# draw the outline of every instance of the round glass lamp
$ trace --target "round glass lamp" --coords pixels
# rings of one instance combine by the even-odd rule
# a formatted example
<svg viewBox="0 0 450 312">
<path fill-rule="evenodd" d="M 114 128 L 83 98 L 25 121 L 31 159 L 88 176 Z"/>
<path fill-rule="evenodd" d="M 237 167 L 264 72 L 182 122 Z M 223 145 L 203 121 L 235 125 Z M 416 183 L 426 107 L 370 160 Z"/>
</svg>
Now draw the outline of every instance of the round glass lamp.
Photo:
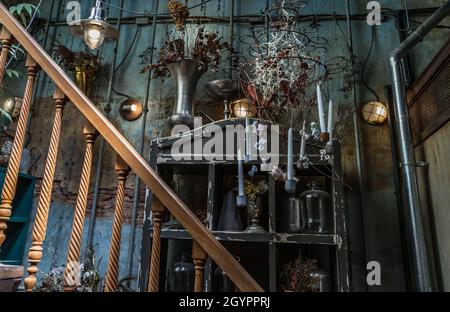
<svg viewBox="0 0 450 312">
<path fill-rule="evenodd" d="M 372 101 L 365 104 L 364 105 L 362 109 L 362 116 L 365 121 L 370 124 L 375 125 L 381 125 L 387 120 L 388 116 L 388 111 L 386 105 L 378 101 Z"/>
<path fill-rule="evenodd" d="M 82 20 L 77 21 L 70 26 L 70 30 L 72 34 L 78 37 L 84 38 L 86 44 L 92 49 L 96 49 L 102 45 L 105 40 L 113 40 L 117 41 L 119 36 L 118 30 L 113 27 L 108 23 L 106 21 L 107 17 L 106 12 L 101 6 L 101 1 L 97 0 L 95 6 L 92 8 L 91 13 L 88 19 Z"/>
<path fill-rule="evenodd" d="M 257 112 L 256 107 L 252 101 L 248 99 L 242 99 L 236 101 L 232 103 L 234 116 L 238 118 L 251 118 L 255 117 Z"/>
</svg>

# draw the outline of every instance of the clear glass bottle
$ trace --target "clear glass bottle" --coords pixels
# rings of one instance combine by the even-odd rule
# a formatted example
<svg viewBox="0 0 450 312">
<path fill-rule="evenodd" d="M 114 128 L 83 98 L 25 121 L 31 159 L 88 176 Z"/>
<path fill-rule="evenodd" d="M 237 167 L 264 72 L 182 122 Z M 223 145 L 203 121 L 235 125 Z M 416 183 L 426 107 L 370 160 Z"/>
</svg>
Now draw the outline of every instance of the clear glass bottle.
<svg viewBox="0 0 450 312">
<path fill-rule="evenodd" d="M 307 225 L 306 223 L 307 232 L 312 233 L 317 233 L 322 234 L 328 232 L 328 207 L 330 196 L 327 192 L 323 191 L 319 185 L 319 181 L 312 181 L 308 183 L 308 190 L 304 192 L 300 196 L 301 202 L 307 215 Z"/>
</svg>

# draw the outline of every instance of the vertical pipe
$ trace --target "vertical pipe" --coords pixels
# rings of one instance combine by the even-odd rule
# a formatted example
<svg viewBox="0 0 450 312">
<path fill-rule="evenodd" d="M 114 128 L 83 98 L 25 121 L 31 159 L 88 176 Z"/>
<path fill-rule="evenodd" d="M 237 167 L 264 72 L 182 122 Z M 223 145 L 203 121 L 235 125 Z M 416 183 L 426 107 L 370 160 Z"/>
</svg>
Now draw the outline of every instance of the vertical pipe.
<svg viewBox="0 0 450 312">
<path fill-rule="evenodd" d="M 104 150 L 105 148 L 105 140 L 102 138 L 100 138 L 100 147 L 96 167 L 96 175 L 95 182 L 93 199 L 91 212 L 91 216 L 89 222 L 87 248 L 91 247 L 93 243 L 93 238 L 95 226 L 96 216 L 96 211 L 97 207 L 100 188 L 102 168 Z M 110 68 L 108 88 L 107 99 L 104 109 L 105 116 L 109 119 L 111 108 L 110 101 L 111 103 L 114 74 L 114 70 L 116 65 L 118 46 L 119 48 L 120 37 L 115 44 L 114 54 L 112 62 Z M 120 0 L 120 10 L 119 17 L 117 21 L 118 29 L 119 35 L 121 30 L 122 25 L 121 21 L 122 21 L 123 12 L 124 0 Z"/>
<path fill-rule="evenodd" d="M 356 86 L 356 77 L 353 78 L 353 102 L 354 106 L 353 115 L 353 119 L 355 143 L 356 166 L 357 171 L 359 204 L 361 213 L 361 223 L 362 227 L 361 236 L 361 241 L 363 242 L 362 259 L 363 268 L 367 259 L 367 251 L 366 242 L 367 234 L 366 217 L 364 205 L 364 177 L 363 160 L 361 142 L 361 130 L 358 100 Z M 346 0 L 346 9 L 347 21 L 349 49 L 352 65 L 352 69 L 354 77 L 356 72 L 354 56 L 353 33 L 351 15 L 351 4 L 350 0 Z"/>
<path fill-rule="evenodd" d="M 450 11 L 450 1 L 448 1 L 431 16 L 395 49 L 392 53 L 390 60 L 395 100 L 394 105 L 398 137 L 398 145 L 404 189 L 408 230 L 412 260 L 412 266 L 415 285 L 415 290 L 424 292 L 432 290 L 431 279 L 424 232 L 418 188 L 414 150 L 411 137 L 409 121 L 409 114 L 406 99 L 405 84 L 402 69 L 401 62 L 411 49 L 424 39 L 424 37 L 448 15 Z"/>
<path fill-rule="evenodd" d="M 127 276 L 131 276 L 132 272 L 133 256 L 135 249 L 136 226 L 137 218 L 137 213 L 139 202 L 139 195 L 141 184 L 140 178 L 136 175 L 133 203 L 132 209 L 131 232 L 128 245 L 129 247 L 127 258 Z M 142 156 L 144 151 L 145 139 L 147 116 L 149 110 L 148 105 L 150 94 L 151 85 L 152 79 L 152 71 L 149 71 L 149 73 L 145 98 L 145 102 L 143 112 L 141 128 L 141 133 L 139 151 Z M 159 6 L 160 0 L 156 0 L 155 9 L 155 14 L 153 17 L 152 25 L 151 46 L 153 48 L 155 44 L 156 31 L 157 21 L 157 14 L 159 10 Z M 150 56 L 150 63 L 153 63 L 154 50 L 152 48 Z"/>
<path fill-rule="evenodd" d="M 230 72 L 229 75 L 231 80 L 233 80 L 233 59 L 234 55 L 233 51 L 234 43 L 234 25 L 235 5 L 235 0 L 230 0 L 231 2 L 230 22 L 230 70 L 229 68 Z"/>
</svg>

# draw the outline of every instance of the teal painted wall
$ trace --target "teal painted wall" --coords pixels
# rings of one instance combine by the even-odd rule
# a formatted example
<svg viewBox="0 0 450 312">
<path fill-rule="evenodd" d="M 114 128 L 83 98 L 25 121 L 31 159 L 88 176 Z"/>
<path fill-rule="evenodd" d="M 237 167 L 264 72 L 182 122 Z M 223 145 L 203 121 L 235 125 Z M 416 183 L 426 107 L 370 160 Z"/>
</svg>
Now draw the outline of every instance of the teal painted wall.
<svg viewBox="0 0 450 312">
<path fill-rule="evenodd" d="M 362 130 L 366 185 L 365 199 L 366 223 L 366 248 L 368 261 L 376 260 L 382 264 L 382 286 L 372 287 L 373 291 L 405 290 L 397 212 L 388 129 L 386 125 L 379 127 L 364 125 Z M 61 154 L 57 171 L 58 185 L 71 196 L 77 192 L 84 142 L 81 132 L 84 121 L 70 103 L 65 111 L 65 127 L 62 135 Z M 393 18 L 386 20 L 377 28 L 372 56 L 368 61 L 365 76 L 368 83 L 384 101 L 384 86 L 390 83 L 388 60 L 390 53 L 400 42 Z M 64 262 L 67 248 L 67 236 L 70 230 L 70 216 L 73 205 L 68 205 L 62 198 L 53 202 L 50 215 L 49 239 L 45 243 L 44 259 L 40 267 L 44 270 Z M 141 75 L 138 55 L 149 46 L 152 26 L 145 26 L 140 29 L 135 45 L 115 76 L 114 87 L 117 91 L 128 94 L 143 101 L 146 90 L 146 75 Z M 151 85 L 147 123 L 145 155 L 148 155 L 148 144 L 151 138 L 161 135 L 166 125 L 166 119 L 171 111 L 175 93 L 174 85 L 170 78 L 164 81 L 154 80 Z M 55 86 L 45 78 L 40 80 L 32 125 L 33 134 L 32 145 L 47 146 L 51 127 L 53 107 L 50 98 Z M 362 250 L 360 213 L 354 192 L 347 188 L 351 232 L 354 285 L 356 290 L 365 290 L 365 265 L 362 261 Z M 432 32 L 411 54 L 413 69 L 416 76 L 420 73 L 449 36 L 449 30 L 440 29 Z M 343 158 L 346 180 L 349 185 L 356 186 L 353 130 L 349 123 L 342 132 Z M 330 56 L 346 55 L 345 38 L 334 21 L 321 21 L 320 34 L 329 39 L 328 47 Z M 124 98 L 113 94 L 111 120 L 134 146 L 138 147 L 140 128 L 140 122 L 129 123 L 121 120 L 117 108 Z M 358 64 L 362 64 L 367 55 L 371 40 L 371 29 L 365 21 L 353 21 L 355 50 Z M 107 43 L 100 50 L 104 66 L 98 81 L 98 87 L 93 101 L 101 107 L 105 104 L 108 72 L 113 55 L 113 44 Z M 97 249 L 98 254 L 104 257 L 103 267 L 106 263 L 109 238 L 104 235 L 109 232 L 113 206 L 106 204 L 101 208 L 96 234 L 101 236 Z M 304 10 L 303 14 L 345 14 L 345 0 L 309 0 L 309 6 Z M 50 28 L 50 37 L 74 50 L 82 50 L 84 45 L 82 40 L 71 36 L 66 25 Z M 342 83 L 342 77 L 336 77 L 326 89 L 343 112 L 350 112 L 352 108 L 351 96 L 338 91 Z M 105 154 L 102 190 L 113 189 L 116 183 L 113 167 L 114 154 L 108 146 Z M 117 58 L 120 63 L 127 51 L 137 26 L 124 24 L 121 34 Z M 260 13 L 266 7 L 265 0 L 239 1 L 238 10 L 240 15 Z M 142 12 L 154 12 L 154 1 L 126 0 L 125 9 Z M 206 74 L 200 82 L 196 100 L 209 112 L 202 88 L 205 82 L 226 76 L 222 70 L 218 74 Z M 409 0 L 410 6 L 414 8 L 436 7 L 445 1 L 436 0 Z M 363 103 L 374 98 L 361 84 L 357 85 L 358 102 Z M 369 1 L 353 0 L 353 14 L 367 14 L 365 5 Z M 382 0 L 382 8 L 401 9 L 403 1 Z M 156 47 L 160 46 L 164 37 L 165 25 L 159 24 L 157 28 Z M 229 38 L 228 24 L 210 26 L 221 32 L 224 38 Z M 229 1 L 223 0 L 220 15 L 228 16 L 230 10 Z M 213 0 L 208 7 L 208 14 L 217 16 L 217 0 Z M 235 30 L 242 35 L 248 34 L 248 25 L 243 24 Z M 42 160 L 34 172 L 37 177 L 42 176 L 44 164 Z M 82 1 L 82 7 L 85 15 L 93 1 Z M 49 1 L 45 1 L 42 12 L 49 13 Z M 119 12 L 111 7 L 109 17 L 116 17 Z M 63 20 L 67 12 L 63 12 L 53 19 Z M 124 242 L 128 241 L 128 225 L 124 230 Z M 165 1 L 161 1 L 160 12 L 166 11 Z M 346 35 L 346 22 L 341 20 L 340 25 Z M 134 178 L 130 178 L 127 186 L 132 190 Z M 245 45 L 241 45 L 241 53 L 245 55 L 247 51 Z M 420 22 L 425 16 L 411 16 Z M 129 214 L 130 204 L 128 200 L 126 208 Z M 110 0 L 116 6 L 119 0 Z M 67 1 L 61 1 L 64 8 Z M 51 41 L 46 49 L 50 51 Z M 189 1 L 193 5 L 199 1 Z M 132 14 L 124 13 L 125 17 Z"/>
</svg>

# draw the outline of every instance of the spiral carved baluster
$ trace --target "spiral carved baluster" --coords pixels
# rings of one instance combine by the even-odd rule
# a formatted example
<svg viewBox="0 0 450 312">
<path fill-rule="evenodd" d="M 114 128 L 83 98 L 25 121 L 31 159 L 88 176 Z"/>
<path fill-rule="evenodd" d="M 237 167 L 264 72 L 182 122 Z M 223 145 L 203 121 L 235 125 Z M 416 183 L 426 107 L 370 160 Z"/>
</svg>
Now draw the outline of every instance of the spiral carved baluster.
<svg viewBox="0 0 450 312">
<path fill-rule="evenodd" d="M 0 84 L 4 83 L 3 82 L 4 76 L 6 69 L 6 65 L 8 60 L 8 56 L 11 50 L 12 45 L 13 43 L 13 39 L 10 32 L 5 28 L 7 27 L 3 27 L 1 32 L 0 35 L 0 41 L 2 45 L 2 47 L 0 57 Z"/>
<path fill-rule="evenodd" d="M 54 94 L 54 98 L 56 109 L 55 118 L 45 168 L 41 191 L 38 202 L 32 237 L 32 244 L 29 250 L 28 256 L 29 266 L 27 270 L 28 274 L 24 281 L 26 291 L 31 293 L 36 284 L 36 274 L 38 271 L 38 265 L 42 258 L 43 249 L 42 246 L 45 239 L 48 220 L 49 209 L 50 205 L 56 164 L 59 145 L 62 117 L 63 110 L 67 100 L 63 92 L 58 87 Z"/>
<path fill-rule="evenodd" d="M 118 186 L 117 190 L 115 211 L 113 224 L 113 228 L 110 246 L 107 272 L 105 282 L 105 292 L 116 292 L 118 288 L 118 280 L 119 260 L 120 254 L 121 234 L 123 218 L 123 211 L 126 179 L 130 171 L 129 167 L 118 155 L 115 168 L 118 178 Z"/>
<path fill-rule="evenodd" d="M 15 195 L 23 149 L 27 123 L 29 114 L 29 110 L 36 76 L 38 72 L 38 66 L 34 60 L 28 55 L 26 63 L 28 74 L 26 86 L 21 110 L 13 145 L 9 161 L 4 184 L 1 195 L 0 214 L 0 248 L 6 238 L 5 231 L 7 228 L 6 222 L 10 219 L 12 207 L 12 203 Z"/>
<path fill-rule="evenodd" d="M 206 252 L 202 249 L 200 245 L 194 240 L 193 242 L 192 251 L 192 257 L 195 267 L 195 281 L 194 292 L 203 292 L 204 288 L 204 268 L 207 256 Z"/>
<path fill-rule="evenodd" d="M 154 202 L 152 208 L 153 234 L 151 256 L 150 269 L 149 284 L 148 288 L 149 292 L 159 292 L 159 279 L 160 263 L 161 241 L 161 224 L 163 220 L 164 212 L 165 208 L 160 201 L 156 198 L 154 198 Z"/>
<path fill-rule="evenodd" d="M 86 138 L 86 147 L 83 165 L 79 190 L 77 198 L 74 216 L 74 220 L 66 265 L 64 280 L 64 291 L 69 292 L 74 291 L 76 286 L 79 275 L 79 261 L 84 224 L 87 202 L 91 172 L 94 146 L 98 134 L 95 128 L 89 123 L 85 127 L 83 132 Z"/>
</svg>

